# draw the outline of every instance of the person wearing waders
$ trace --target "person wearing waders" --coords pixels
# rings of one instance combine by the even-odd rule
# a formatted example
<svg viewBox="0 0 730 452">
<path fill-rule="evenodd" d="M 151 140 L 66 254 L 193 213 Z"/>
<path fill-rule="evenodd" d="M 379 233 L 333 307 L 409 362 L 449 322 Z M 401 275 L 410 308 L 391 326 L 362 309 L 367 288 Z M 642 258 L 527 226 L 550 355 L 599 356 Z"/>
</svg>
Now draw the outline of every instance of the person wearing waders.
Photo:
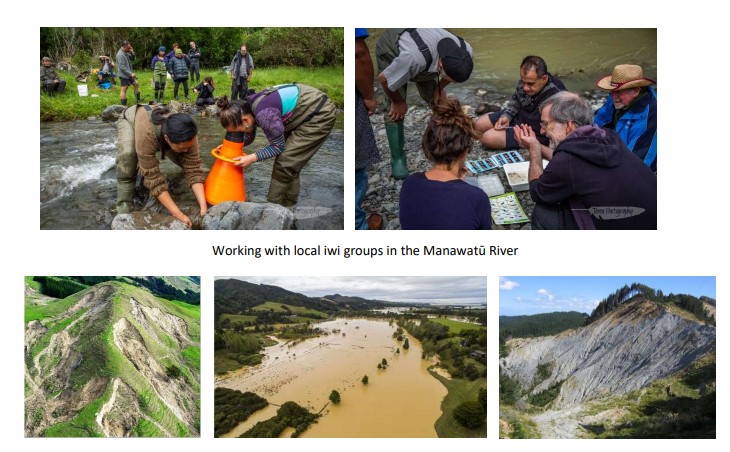
<svg viewBox="0 0 730 452">
<path fill-rule="evenodd" d="M 421 98 L 430 106 L 439 101 L 440 97 L 445 97 L 445 87 L 452 82 L 460 83 L 469 79 L 473 68 L 473 49 L 466 41 L 444 29 L 416 28 L 386 29 L 376 43 L 376 56 L 379 73 L 378 77 L 385 93 L 384 117 L 386 132 L 391 153 L 391 167 L 393 179 L 404 179 L 408 174 L 405 147 L 403 120 L 408 109 L 407 102 L 407 85 L 409 81 L 415 83 Z"/>
<path fill-rule="evenodd" d="M 160 169 L 160 160 L 168 158 L 182 168 L 186 183 L 191 189 L 200 207 L 200 216 L 207 214 L 207 204 L 204 191 L 204 180 L 197 136 L 198 129 L 196 123 L 190 115 L 182 113 L 172 113 L 169 107 L 154 107 L 147 105 L 135 105 L 124 110 L 118 124 L 118 146 L 116 159 L 117 187 L 117 214 L 129 214 L 133 209 L 137 171 L 143 178 L 144 185 L 150 192 L 150 196 L 156 198 L 168 211 L 174 217 L 191 229 L 192 221 L 177 205 L 169 194 L 167 179 Z M 162 157 L 157 157 L 158 152 Z"/>
<path fill-rule="evenodd" d="M 245 100 L 229 101 L 225 96 L 216 103 L 221 109 L 220 116 L 221 124 L 227 130 L 226 140 L 248 145 L 253 143 L 258 127 L 262 130 L 268 141 L 268 145 L 252 153 L 236 158 L 236 165 L 245 168 L 256 162 L 275 157 L 267 200 L 285 207 L 292 207 L 297 203 L 300 191 L 300 172 L 328 137 L 335 123 L 336 115 L 336 106 L 324 93 L 315 88 L 300 84 L 277 85 L 259 92 Z"/>
<path fill-rule="evenodd" d="M 167 79 L 167 72 L 165 58 L 166 47 L 162 46 L 158 50 L 158 54 L 153 57 L 151 61 L 151 68 L 153 71 L 153 78 L 155 93 L 155 101 L 158 103 L 162 103 Z"/>
</svg>

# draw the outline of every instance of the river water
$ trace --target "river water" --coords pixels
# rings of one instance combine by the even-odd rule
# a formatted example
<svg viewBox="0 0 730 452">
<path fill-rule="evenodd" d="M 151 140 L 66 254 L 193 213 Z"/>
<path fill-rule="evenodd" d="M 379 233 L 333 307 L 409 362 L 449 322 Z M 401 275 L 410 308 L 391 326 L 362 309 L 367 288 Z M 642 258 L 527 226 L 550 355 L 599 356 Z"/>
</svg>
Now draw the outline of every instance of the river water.
<svg viewBox="0 0 730 452">
<path fill-rule="evenodd" d="M 444 386 L 426 371 L 432 362 L 421 359 L 422 349 L 419 341 L 409 335 L 410 350 L 402 350 L 402 344 L 391 337 L 397 327 L 385 321 L 349 318 L 319 323 L 315 325 L 326 330 L 341 329 L 340 333 L 309 339 L 291 347 L 283 343 L 266 348 L 262 365 L 244 369 L 230 377 L 217 381 L 217 385 L 243 391 L 251 391 L 278 405 L 291 400 L 315 412 L 322 410 L 323 416 L 304 433 L 301 437 L 436 437 L 434 423 L 441 415 L 440 404 L 447 392 Z M 259 422 L 275 416 L 278 407 L 271 405 L 255 414 L 224 436 L 237 437 Z M 333 388 L 340 393 L 342 401 L 339 405 L 329 404 L 328 397 Z M 384 358 L 390 363 L 386 370 L 377 370 L 377 364 Z M 369 385 L 363 385 L 360 381 L 365 374 L 369 376 Z M 397 347 L 401 348 L 401 353 L 395 353 Z"/>
<path fill-rule="evenodd" d="M 109 229 L 115 214 L 116 189 L 115 159 L 117 144 L 116 124 L 94 119 L 86 120 L 40 123 L 40 229 Z M 329 137 L 301 173 L 301 189 L 300 200 L 294 211 L 299 229 L 343 229 L 343 177 L 344 157 L 343 114 L 339 114 L 335 127 Z M 199 129 L 199 140 L 204 172 L 208 172 L 215 162 L 209 151 L 221 144 L 225 133 L 217 118 L 195 116 Z M 170 194 L 183 210 L 197 211 L 197 202 L 184 181 L 182 170 L 167 159 L 162 162 L 161 169 L 170 181 Z M 253 164 L 246 172 L 247 200 L 264 203 L 268 189 L 273 159 Z M 268 144 L 262 132 L 250 147 L 255 150 Z M 142 201 L 136 200 L 137 208 L 143 207 Z"/>
<path fill-rule="evenodd" d="M 506 100 L 513 92 L 519 77 L 519 65 L 526 55 L 538 55 L 545 59 L 551 73 L 559 76 L 569 90 L 578 92 L 593 91 L 597 80 L 610 74 L 616 64 L 637 64 L 642 66 L 645 77 L 657 80 L 657 29 L 583 29 L 579 28 L 563 29 L 459 29 L 448 29 L 465 39 L 474 49 L 474 69 L 469 80 L 460 84 L 452 84 L 446 89 L 468 103 L 474 102 L 476 90 L 482 88 L 491 93 L 490 97 Z M 375 44 L 383 29 L 368 29 L 370 37 L 367 41 L 375 63 Z M 417 90 L 413 86 L 409 91 L 409 104 L 418 99 Z"/>
</svg>

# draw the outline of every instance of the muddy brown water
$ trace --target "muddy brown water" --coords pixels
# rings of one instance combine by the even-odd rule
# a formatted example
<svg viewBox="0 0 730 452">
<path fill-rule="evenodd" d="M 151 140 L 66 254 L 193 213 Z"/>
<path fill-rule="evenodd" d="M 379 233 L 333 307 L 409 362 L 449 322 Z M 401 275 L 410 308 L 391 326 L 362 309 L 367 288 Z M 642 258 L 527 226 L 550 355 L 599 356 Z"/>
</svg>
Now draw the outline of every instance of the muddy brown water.
<svg viewBox="0 0 730 452">
<path fill-rule="evenodd" d="M 391 337 L 397 327 L 384 321 L 350 318 L 318 323 L 319 327 L 327 330 L 340 329 L 340 333 L 308 339 L 292 347 L 283 342 L 265 349 L 265 359 L 261 365 L 242 370 L 227 378 L 218 380 L 216 385 L 244 391 L 252 391 L 265 398 L 272 404 L 280 405 L 287 401 L 294 401 L 314 412 L 322 412 L 323 416 L 304 433 L 301 437 L 436 437 L 434 423 L 441 415 L 440 404 L 447 392 L 444 386 L 426 370 L 433 362 L 421 359 L 422 352 L 421 343 L 408 334 L 410 350 L 402 350 L 402 344 Z M 237 437 L 259 422 L 275 416 L 278 406 L 271 405 L 256 413 L 223 437 Z M 333 389 L 340 393 L 342 401 L 338 406 L 330 404 L 328 398 Z M 377 364 L 384 358 L 390 363 L 386 370 L 377 370 Z M 365 374 L 369 376 L 369 385 L 363 385 L 360 381 Z M 292 432 L 284 432 L 283 436 L 289 436 Z M 394 353 L 399 346 L 402 352 Z"/>
</svg>

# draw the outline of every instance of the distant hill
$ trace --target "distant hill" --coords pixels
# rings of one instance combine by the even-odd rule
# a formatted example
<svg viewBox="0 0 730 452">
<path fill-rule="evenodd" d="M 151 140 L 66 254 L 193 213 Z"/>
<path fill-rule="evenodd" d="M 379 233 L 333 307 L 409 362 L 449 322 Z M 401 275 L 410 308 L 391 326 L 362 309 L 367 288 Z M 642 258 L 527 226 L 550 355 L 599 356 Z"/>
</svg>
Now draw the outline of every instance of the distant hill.
<svg viewBox="0 0 730 452">
<path fill-rule="evenodd" d="M 516 338 L 525 337 L 536 337 L 541 336 L 554 335 L 570 329 L 579 327 L 585 324 L 588 315 L 584 313 L 573 311 L 568 312 L 558 312 L 517 316 L 500 316 L 499 321 L 500 337 L 512 337 Z"/>
<path fill-rule="evenodd" d="M 108 276 L 37 276 L 32 279 L 40 283 L 40 290 L 43 294 L 57 298 L 67 296 L 83 288 L 89 287 L 106 281 L 119 281 L 148 289 L 153 294 L 167 299 L 181 301 L 196 305 L 200 305 L 200 278 L 188 276 L 176 277 L 130 277 Z"/>
<path fill-rule="evenodd" d="M 403 304 L 379 300 L 373 300 L 360 297 L 345 296 L 338 294 L 328 295 L 321 298 L 332 301 L 344 308 L 358 310 L 371 309 L 384 308 L 396 306 L 407 306 Z"/>
<path fill-rule="evenodd" d="M 256 284 L 236 279 L 220 279 L 215 281 L 215 312 L 216 318 L 222 314 L 237 314 L 269 302 L 273 302 L 313 309 L 321 312 L 332 313 L 340 310 L 335 303 L 297 293 L 272 285 Z"/>
<path fill-rule="evenodd" d="M 284 289 L 277 286 L 262 284 L 256 284 L 236 279 L 220 279 L 215 281 L 215 312 L 216 318 L 223 314 L 239 314 L 270 302 L 309 309 L 331 315 L 341 311 L 350 310 L 366 310 L 398 306 L 402 304 L 377 300 L 370 300 L 359 297 L 352 297 L 335 294 L 322 297 L 311 297 Z"/>
</svg>

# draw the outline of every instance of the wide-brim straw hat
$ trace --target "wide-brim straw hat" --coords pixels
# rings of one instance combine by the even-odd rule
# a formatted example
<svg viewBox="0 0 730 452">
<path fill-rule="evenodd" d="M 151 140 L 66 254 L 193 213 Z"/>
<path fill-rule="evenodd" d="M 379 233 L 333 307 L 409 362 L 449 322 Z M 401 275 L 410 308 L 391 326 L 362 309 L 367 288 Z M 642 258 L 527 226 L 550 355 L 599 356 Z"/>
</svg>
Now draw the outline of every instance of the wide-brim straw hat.
<svg viewBox="0 0 730 452">
<path fill-rule="evenodd" d="M 653 80 L 643 77 L 643 71 L 641 66 L 635 65 L 624 64 L 615 66 L 611 75 L 601 78 L 596 84 L 599 88 L 610 91 L 617 90 L 622 90 L 637 87 L 646 87 L 657 83 Z"/>
</svg>

